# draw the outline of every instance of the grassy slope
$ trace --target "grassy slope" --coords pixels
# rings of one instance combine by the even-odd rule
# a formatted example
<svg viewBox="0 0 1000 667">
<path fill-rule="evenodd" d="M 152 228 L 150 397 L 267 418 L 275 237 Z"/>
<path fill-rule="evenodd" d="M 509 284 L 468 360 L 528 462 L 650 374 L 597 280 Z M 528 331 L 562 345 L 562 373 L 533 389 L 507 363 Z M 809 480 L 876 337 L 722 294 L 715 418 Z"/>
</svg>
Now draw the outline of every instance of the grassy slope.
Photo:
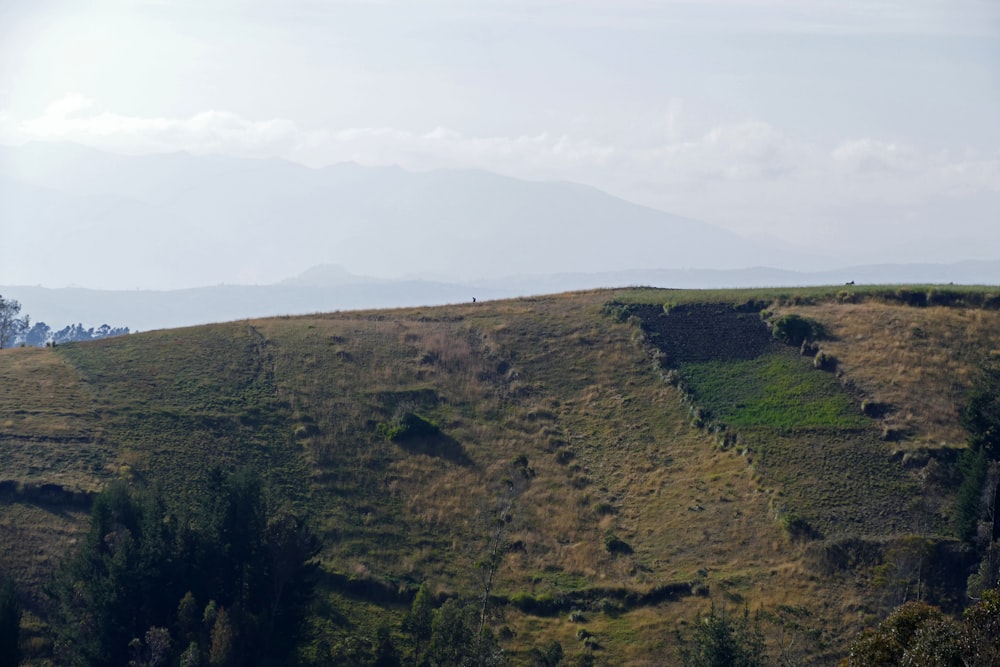
<svg viewBox="0 0 1000 667">
<path fill-rule="evenodd" d="M 885 418 L 886 425 L 907 432 L 911 445 L 930 446 L 963 446 L 966 436 L 958 421 L 959 409 L 979 363 L 988 356 L 1000 353 L 997 331 L 1000 326 L 1000 311 L 971 308 L 906 308 L 875 302 L 841 304 L 828 302 L 811 305 L 785 306 L 776 309 L 777 313 L 793 312 L 822 321 L 829 329 L 831 338 L 821 345 L 839 359 L 842 370 L 869 398 L 892 406 L 892 411 Z"/>
<path fill-rule="evenodd" d="M 211 465 L 254 461 L 295 501 L 310 508 L 327 546 L 323 556 L 327 570 L 407 589 L 427 579 L 438 592 L 466 591 L 475 586 L 474 563 L 484 550 L 487 518 L 514 456 L 526 455 L 536 475 L 517 502 L 511 536 L 526 547 L 505 559 L 499 594 L 557 595 L 606 586 L 645 591 L 668 583 L 704 580 L 717 598 L 779 609 L 781 605 L 803 607 L 829 647 L 814 652 L 835 654 L 856 627 L 866 580 L 818 576 L 802 560 L 803 546 L 790 543 L 775 520 L 775 511 L 802 514 L 826 532 L 845 530 L 865 534 L 908 531 L 905 497 L 913 493 L 912 476 L 891 463 L 877 426 L 850 409 L 856 398 L 840 391 L 832 375 L 794 367 L 806 361 L 781 351 L 764 360 L 688 367 L 691 378 L 701 372 L 705 403 L 737 430 L 750 457 L 716 447 L 716 436 L 694 426 L 678 389 L 663 383 L 639 329 L 601 314 L 611 299 L 658 304 L 679 294 L 664 291 L 596 292 L 458 306 L 264 320 L 150 333 L 56 349 L 0 352 L 0 446 L 5 460 L 2 478 L 19 482 L 56 482 L 69 489 L 92 490 L 116 474 L 157 481 L 178 495 L 191 492 Z M 827 344 L 860 389 L 897 407 L 885 420 L 908 414 L 907 428 L 924 438 L 960 438 L 953 404 L 922 417 L 920 394 L 959 397 L 978 356 L 997 346 L 994 312 L 871 304 L 787 306 L 826 323 L 837 338 Z M 605 647 L 598 654 L 615 663 L 658 664 L 670 658 L 673 627 L 706 607 L 705 598 L 688 597 L 622 613 L 587 612 L 587 627 Z M 32 501 L 21 493 L 0 506 L 0 523 L 25 533 L 24 540 L 5 540 L 0 561 L 34 591 L 83 521 L 79 511 Z M 532 617 L 510 609 L 505 621 L 516 631 L 513 652 L 555 637 L 573 654 L 584 651 L 567 616 Z M 376 427 L 406 412 L 417 412 L 441 426 L 443 436 L 397 444 L 386 442 Z M 876 366 L 877 344 L 867 344 L 873 330 L 891 342 L 892 354 L 908 359 L 921 391 Z M 329 602 L 362 629 L 385 610 L 332 591 Z M 789 413 L 773 408 L 806 395 L 830 409 L 803 413 L 813 422 L 780 423 Z M 602 547 L 608 533 L 632 545 L 633 554 L 613 556 Z M 927 352 L 948 343 L 948 372 L 937 370 Z M 719 400 L 733 385 L 733 373 L 746 380 L 746 395 Z M 911 335 L 917 313 L 922 335 Z"/>
</svg>

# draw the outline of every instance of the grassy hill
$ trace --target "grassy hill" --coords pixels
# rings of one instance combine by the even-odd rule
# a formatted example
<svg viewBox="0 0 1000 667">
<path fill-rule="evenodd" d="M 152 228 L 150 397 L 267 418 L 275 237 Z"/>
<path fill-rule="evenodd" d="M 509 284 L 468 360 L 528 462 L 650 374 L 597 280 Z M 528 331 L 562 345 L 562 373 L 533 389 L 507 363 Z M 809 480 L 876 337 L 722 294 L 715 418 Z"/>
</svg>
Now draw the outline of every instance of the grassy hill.
<svg viewBox="0 0 1000 667">
<path fill-rule="evenodd" d="M 27 606 L 28 653 L 42 660 L 47 646 L 45 585 L 86 528 L 89 498 L 114 478 L 161 487 L 172 503 L 194 502 L 214 465 L 232 470 L 248 464 L 262 472 L 275 499 L 306 511 L 323 541 L 321 599 L 312 618 L 313 655 L 348 651 L 353 640 L 373 637 L 380 622 L 397 626 L 422 582 L 439 598 L 476 595 L 500 507 L 511 507 L 503 536 L 508 549 L 492 591 L 502 615 L 494 625 L 511 660 L 527 664 L 529 649 L 557 639 L 571 663 L 657 665 L 676 661 L 675 633 L 715 604 L 764 610 L 771 651 L 801 651 L 811 664 L 835 664 L 858 629 L 913 594 L 915 578 L 924 597 L 956 606 L 976 556 L 953 538 L 954 464 L 967 438 L 958 417 L 978 365 L 1000 349 L 1000 298 L 986 288 L 850 288 L 705 292 L 642 289 L 597 291 L 453 306 L 265 319 L 155 332 L 53 348 L 0 351 L 0 567 L 14 576 Z M 775 340 L 760 310 L 772 321 L 794 314 L 819 324 L 825 335 L 804 348 Z"/>
</svg>

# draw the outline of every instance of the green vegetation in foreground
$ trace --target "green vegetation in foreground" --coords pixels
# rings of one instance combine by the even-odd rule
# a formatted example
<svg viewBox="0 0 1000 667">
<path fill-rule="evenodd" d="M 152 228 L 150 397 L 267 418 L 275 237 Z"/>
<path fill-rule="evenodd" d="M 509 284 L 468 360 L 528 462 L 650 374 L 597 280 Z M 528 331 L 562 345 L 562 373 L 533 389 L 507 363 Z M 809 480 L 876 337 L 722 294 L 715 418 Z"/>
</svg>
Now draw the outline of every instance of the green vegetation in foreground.
<svg viewBox="0 0 1000 667">
<path fill-rule="evenodd" d="M 761 356 L 751 360 L 715 361 L 682 364 L 679 369 L 688 390 L 697 404 L 707 410 L 710 418 L 718 419 L 731 426 L 759 426 L 783 429 L 800 428 L 829 428 L 846 429 L 864 427 L 868 423 L 833 375 L 815 370 L 810 361 L 790 350 Z"/>
<path fill-rule="evenodd" d="M 247 469 L 229 476 L 217 468 L 197 502 L 172 512 L 158 491 L 135 491 L 122 481 L 114 482 L 94 500 L 89 532 L 52 583 L 56 637 L 54 656 L 60 664 L 115 667 L 122 665 L 268 665 L 291 664 L 302 637 L 317 571 L 313 559 L 320 546 L 303 520 L 274 501 L 254 472 Z"/>
</svg>

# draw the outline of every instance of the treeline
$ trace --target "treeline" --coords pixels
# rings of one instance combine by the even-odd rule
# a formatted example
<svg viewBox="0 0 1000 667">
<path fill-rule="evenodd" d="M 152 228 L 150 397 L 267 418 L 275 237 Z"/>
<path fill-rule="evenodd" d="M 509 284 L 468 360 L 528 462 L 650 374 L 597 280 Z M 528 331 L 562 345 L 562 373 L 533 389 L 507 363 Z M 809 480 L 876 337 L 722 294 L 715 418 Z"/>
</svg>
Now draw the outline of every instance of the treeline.
<svg viewBox="0 0 1000 667">
<path fill-rule="evenodd" d="M 51 617 L 55 638 L 53 651 L 57 664 L 97 666 L 208 665 L 230 666 L 290 664 L 308 611 L 317 568 L 313 560 L 320 546 L 303 519 L 286 506 L 273 507 L 257 474 L 247 471 L 226 475 L 216 469 L 195 506 L 169 506 L 159 491 L 133 489 L 121 481 L 113 483 L 94 500 L 90 530 L 80 549 L 67 560 L 51 591 L 54 602 Z"/>
<path fill-rule="evenodd" d="M 14 339 L 12 347 L 23 344 L 29 347 L 43 347 L 48 345 L 87 341 L 130 334 L 129 327 L 113 327 L 107 324 L 103 324 L 99 327 L 86 328 L 81 324 L 68 325 L 59 330 L 52 330 L 45 322 L 37 322 L 21 335 Z"/>
<path fill-rule="evenodd" d="M 34 651 L 28 658 L 89 667 L 243 667 L 253 665 L 324 665 L 449 667 L 503 665 L 509 662 L 488 622 L 494 614 L 487 586 L 479 595 L 435 596 L 422 584 L 405 614 L 387 613 L 371 635 L 344 619 L 317 591 L 323 580 L 316 557 L 321 547 L 305 519 L 274 497 L 255 472 L 247 469 L 228 475 L 216 468 L 203 489 L 171 504 L 158 489 L 136 488 L 123 481 L 115 481 L 93 499 L 89 531 L 77 550 L 68 556 L 48 593 L 52 602 L 47 614 L 52 638 L 51 650 L 44 655 Z M 18 664 L 19 605 L 12 584 L 0 577 L 0 667 Z M 529 664 L 554 666 L 563 662 L 563 647 L 554 641 L 528 651 Z M 503 555 L 499 548 L 494 559 L 487 555 L 480 564 L 483 575 L 491 578 Z M 504 521 L 499 519 L 497 544 L 501 544 Z"/>
<path fill-rule="evenodd" d="M 145 488 L 118 480 L 93 498 L 88 534 L 67 558 L 47 592 L 50 602 L 45 612 L 51 642 L 46 650 L 35 646 L 27 658 L 65 665 L 104 667 L 299 665 L 445 666 L 510 664 L 499 642 L 509 630 L 493 631 L 499 600 L 490 591 L 507 548 L 508 523 L 514 500 L 527 484 L 531 471 L 524 456 L 515 460 L 491 516 L 489 540 L 479 563 L 479 588 L 456 595 L 434 595 L 426 584 L 419 587 L 407 611 L 399 605 L 383 610 L 380 622 L 358 626 L 346 618 L 326 594 L 333 588 L 316 561 L 322 545 L 305 518 L 263 483 L 258 473 L 250 467 L 229 475 L 218 468 L 209 472 L 205 483 L 180 497 L 168 497 L 157 487 Z M 12 587 L 0 589 L 0 667 L 7 664 L 5 646 L 17 647 L 20 610 Z M 528 660 L 535 665 L 555 665 L 563 662 L 563 647 L 556 641 L 528 650 Z"/>
<path fill-rule="evenodd" d="M 0 294 L 0 349 L 20 346 L 35 347 L 93 340 L 129 334 L 129 327 L 113 327 L 107 324 L 96 327 L 85 328 L 81 323 L 68 325 L 56 331 L 44 322 L 31 322 L 30 316 L 21 314 L 21 304 L 15 299 L 5 299 Z"/>
</svg>

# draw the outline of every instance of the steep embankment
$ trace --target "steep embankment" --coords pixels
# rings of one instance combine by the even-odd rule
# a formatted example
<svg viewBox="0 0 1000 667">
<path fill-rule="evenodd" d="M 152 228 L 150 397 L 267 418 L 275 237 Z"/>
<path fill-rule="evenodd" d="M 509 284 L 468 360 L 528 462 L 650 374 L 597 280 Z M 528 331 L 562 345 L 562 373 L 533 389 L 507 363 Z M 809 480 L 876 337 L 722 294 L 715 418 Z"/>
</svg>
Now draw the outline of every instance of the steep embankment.
<svg viewBox="0 0 1000 667">
<path fill-rule="evenodd" d="M 506 607 L 504 646 L 514 656 L 556 638 L 570 656 L 590 654 L 611 664 L 660 664 L 673 659 L 673 628 L 707 606 L 706 591 L 717 601 L 765 607 L 804 626 L 799 644 L 819 664 L 836 658 L 863 613 L 877 611 L 866 569 L 850 573 L 823 566 L 847 534 L 869 540 L 917 532 L 942 535 L 947 496 L 933 510 L 917 507 L 919 472 L 890 457 L 900 443 L 880 439 L 912 395 L 855 360 L 849 327 L 861 326 L 842 305 L 822 304 L 807 312 L 833 330 L 836 339 L 824 342 L 840 361 L 842 375 L 814 370 L 810 360 L 773 340 L 756 310 L 726 307 L 662 309 L 674 291 L 593 292 L 457 306 L 282 318 L 150 333 L 50 350 L 11 350 L 0 352 L 0 441 L 7 484 L 0 519 L 22 539 L 4 542 L 0 566 L 16 575 L 35 612 L 45 614 L 40 586 L 83 525 L 85 496 L 115 476 L 161 485 L 177 500 L 196 496 L 212 466 L 255 465 L 281 496 L 309 511 L 323 541 L 325 611 L 312 632 L 335 648 L 346 636 L 372 636 L 380 618 L 398 618 L 421 581 L 440 594 L 474 595 L 497 504 L 512 503 L 509 545 L 493 592 Z M 980 350 L 997 346 L 987 327 L 995 313 L 976 315 L 950 308 L 939 315 L 965 369 Z M 942 346 L 938 328 L 924 326 L 925 338 L 892 338 L 896 352 L 910 355 L 909 341 Z M 595 651 L 578 640 L 579 623 L 566 620 L 575 607 L 602 648 Z M 862 393 L 896 406 L 877 417 L 861 415 Z M 607 315 L 609 301 L 627 304 L 644 325 Z M 928 371 L 920 388 L 933 391 L 946 376 Z M 963 338 L 963 318 L 980 318 L 984 326 Z M 35 493 L 41 484 L 60 484 L 62 496 Z M 884 306 L 905 322 L 915 308 Z M 939 419 L 958 434 L 954 408 Z M 950 380 L 949 396 L 961 396 L 961 380 Z M 529 472 L 523 482 L 509 483 L 518 468 Z M 908 432 L 924 428 L 916 417 Z"/>
</svg>

